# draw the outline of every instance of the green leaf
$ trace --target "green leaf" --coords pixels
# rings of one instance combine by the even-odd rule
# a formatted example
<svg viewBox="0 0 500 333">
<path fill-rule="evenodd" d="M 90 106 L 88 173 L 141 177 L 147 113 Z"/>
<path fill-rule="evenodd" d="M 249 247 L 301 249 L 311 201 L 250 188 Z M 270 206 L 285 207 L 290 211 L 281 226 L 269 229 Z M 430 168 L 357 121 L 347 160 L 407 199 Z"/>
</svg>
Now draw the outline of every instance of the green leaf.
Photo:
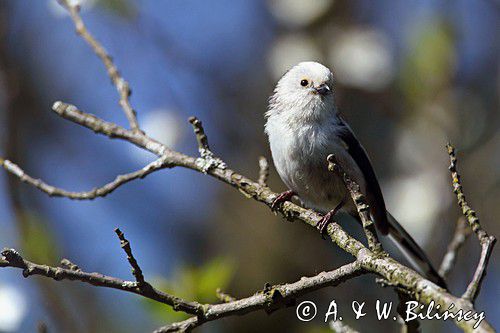
<svg viewBox="0 0 500 333">
<path fill-rule="evenodd" d="M 188 318 L 190 316 L 182 312 L 177 312 L 173 310 L 170 306 L 148 299 L 142 299 L 145 306 L 154 319 L 155 319 L 159 322 L 170 322 L 181 321 Z M 176 294 L 174 289 L 168 281 L 162 278 L 155 278 L 149 282 L 158 289 L 173 295 L 180 296 L 179 294 Z"/>
<path fill-rule="evenodd" d="M 50 232 L 46 224 L 39 215 L 26 211 L 24 211 L 19 214 L 19 219 L 21 234 L 21 251 L 23 256 L 29 260 L 34 262 L 48 264 L 56 262 L 59 258 L 56 240 Z"/>
<path fill-rule="evenodd" d="M 219 257 L 205 264 L 199 271 L 198 284 L 198 297 L 205 302 L 213 301 L 216 299 L 215 294 L 215 290 L 218 288 L 225 290 L 228 286 L 235 272 L 235 266 L 232 260 L 227 258 Z"/>
<path fill-rule="evenodd" d="M 193 300 L 203 303 L 214 303 L 218 302 L 216 295 L 217 288 L 226 289 L 234 275 L 235 271 L 235 266 L 234 261 L 229 258 L 223 257 L 216 257 L 199 267 L 185 266 L 179 267 L 173 275 L 173 279 L 156 278 L 151 281 L 152 285 L 163 291 L 185 299 L 190 301 Z M 180 312 L 176 312 L 169 306 L 150 300 L 145 300 L 145 305 L 153 316 L 160 321 L 165 322 L 179 321 L 187 318 L 190 316 Z"/>
</svg>

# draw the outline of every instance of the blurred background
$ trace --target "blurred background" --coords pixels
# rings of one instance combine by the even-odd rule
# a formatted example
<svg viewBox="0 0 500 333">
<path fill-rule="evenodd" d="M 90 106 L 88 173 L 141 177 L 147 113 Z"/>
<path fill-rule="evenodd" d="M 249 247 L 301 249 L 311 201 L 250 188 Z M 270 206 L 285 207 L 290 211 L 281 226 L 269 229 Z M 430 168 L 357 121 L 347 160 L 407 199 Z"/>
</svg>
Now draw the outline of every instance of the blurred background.
<svg viewBox="0 0 500 333">
<path fill-rule="evenodd" d="M 337 104 L 368 151 L 380 180 L 388 208 L 439 265 L 460 214 L 451 188 L 445 144 L 450 141 L 456 145 L 467 198 L 489 233 L 499 235 L 500 199 L 499 25 L 500 5 L 497 0 L 464 0 L 444 1 L 350 0 L 194 1 L 82 0 L 82 15 L 91 32 L 104 44 L 134 91 L 130 102 L 137 109 L 139 122 L 148 134 L 177 150 L 194 155 L 197 147 L 187 117 L 194 114 L 203 120 L 213 150 L 235 170 L 257 179 L 259 154 L 271 158 L 263 128 L 267 100 L 277 80 L 291 66 L 302 60 L 317 60 L 332 68 L 336 76 Z M 239 194 L 234 189 L 201 174 L 178 168 L 165 170 L 122 187 L 109 196 L 85 203 L 50 197 L 0 171 L 0 247 L 14 247 L 32 261 L 55 265 L 65 256 L 84 269 L 132 280 L 130 269 L 112 228 L 119 227 L 124 231 L 147 278 L 162 289 L 193 300 L 216 303 L 215 288 L 220 288 L 236 297 L 248 296 L 268 283 L 292 282 L 353 260 L 303 223 L 290 223 L 270 213 L 268 208 Z M 75 33 L 73 24 L 55 0 L 1 0 L 0 9 L 0 156 L 13 160 L 33 176 L 69 190 L 87 190 L 111 180 L 117 175 L 140 168 L 155 157 L 129 144 L 104 138 L 57 117 L 50 109 L 54 100 L 63 100 L 107 120 L 127 125 L 117 101 L 117 94 L 98 59 Z M 185 316 L 131 294 L 69 282 L 57 282 L 39 277 L 22 278 L 20 270 L 4 269 L 0 271 L 0 332 L 33 332 L 41 322 L 52 332 L 147 332 Z M 315 301 L 322 315 L 335 298 L 346 323 L 360 330 L 374 332 L 397 331 L 397 323 L 376 320 L 373 312 L 356 322 L 350 309 L 351 300 L 366 301 L 368 309 L 374 309 L 375 300 L 397 301 L 393 291 L 379 287 L 370 275 L 304 297 Z M 309 324 L 297 321 L 294 306 L 268 315 L 261 311 L 240 317 L 232 317 L 204 325 L 200 332 L 330 332 L 321 315 Z M 497 247 L 477 304 L 495 327 L 500 327 L 499 287 L 500 255 Z M 466 243 L 448 283 L 455 294 L 462 294 L 480 256 L 478 242 L 473 236 Z M 453 323 L 423 322 L 424 331 L 456 332 Z M 273 167 L 269 184 L 274 191 L 285 190 Z M 348 217 L 340 220 L 352 233 L 361 237 L 359 228 Z"/>
</svg>

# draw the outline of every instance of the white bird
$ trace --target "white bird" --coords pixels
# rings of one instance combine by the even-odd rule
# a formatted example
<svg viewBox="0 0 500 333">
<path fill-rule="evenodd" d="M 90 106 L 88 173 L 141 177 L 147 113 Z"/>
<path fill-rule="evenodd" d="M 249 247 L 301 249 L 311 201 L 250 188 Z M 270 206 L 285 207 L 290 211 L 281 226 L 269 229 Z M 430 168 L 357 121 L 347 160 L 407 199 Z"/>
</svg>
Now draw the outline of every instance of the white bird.
<svg viewBox="0 0 500 333">
<path fill-rule="evenodd" d="M 326 215 L 318 226 L 322 233 L 332 217 L 339 210 L 344 211 L 360 221 L 354 202 L 350 198 L 346 188 L 341 178 L 328 170 L 327 158 L 328 154 L 334 154 L 338 162 L 351 178 L 359 185 L 369 204 L 371 216 L 379 232 L 383 235 L 389 234 L 391 239 L 395 242 L 417 270 L 439 285 L 445 287 L 445 282 L 435 270 L 423 251 L 413 239 L 403 228 L 386 210 L 383 196 L 376 176 L 368 156 L 348 125 L 340 116 L 336 107 L 333 90 L 334 86 L 333 75 L 327 67 L 315 62 L 302 62 L 290 69 L 279 81 L 270 100 L 266 118 L 265 131 L 268 136 L 274 164 L 282 180 L 290 190 L 282 193 L 275 201 L 274 206 L 297 195 L 304 205 Z"/>
</svg>

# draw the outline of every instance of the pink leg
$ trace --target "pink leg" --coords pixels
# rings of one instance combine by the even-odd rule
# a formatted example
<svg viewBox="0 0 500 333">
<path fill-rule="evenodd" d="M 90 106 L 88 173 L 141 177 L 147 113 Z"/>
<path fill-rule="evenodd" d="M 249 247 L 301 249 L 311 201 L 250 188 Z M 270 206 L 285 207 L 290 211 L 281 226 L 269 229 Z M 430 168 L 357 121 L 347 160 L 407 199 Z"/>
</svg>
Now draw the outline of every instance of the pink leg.
<svg viewBox="0 0 500 333">
<path fill-rule="evenodd" d="M 333 216 L 335 216 L 338 211 L 344 206 L 346 199 L 345 195 L 342 200 L 334 209 L 330 211 L 325 215 L 323 217 L 318 223 L 316 227 L 320 232 L 323 238 L 326 232 L 328 226 L 332 221 Z"/>
<path fill-rule="evenodd" d="M 286 191 L 285 191 L 278 195 L 274 200 L 271 206 L 271 209 L 275 210 L 279 205 L 286 201 L 288 201 L 296 194 L 294 191 L 290 190 Z"/>
</svg>

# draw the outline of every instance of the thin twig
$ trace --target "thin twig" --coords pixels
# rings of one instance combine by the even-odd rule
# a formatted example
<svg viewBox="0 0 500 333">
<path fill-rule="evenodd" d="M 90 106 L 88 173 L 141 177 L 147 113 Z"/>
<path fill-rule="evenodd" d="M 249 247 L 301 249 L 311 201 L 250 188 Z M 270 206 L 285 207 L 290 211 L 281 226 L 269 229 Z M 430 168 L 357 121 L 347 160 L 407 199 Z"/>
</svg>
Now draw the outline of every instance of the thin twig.
<svg viewBox="0 0 500 333">
<path fill-rule="evenodd" d="M 119 175 L 112 181 L 100 187 L 87 191 L 77 192 L 69 191 L 50 185 L 39 179 L 35 179 L 29 175 L 16 164 L 8 160 L 0 159 L 0 166 L 17 177 L 23 182 L 25 182 L 53 197 L 64 197 L 75 200 L 90 200 L 108 195 L 122 185 L 136 179 L 141 179 L 153 172 L 165 168 L 170 167 L 168 162 L 163 156 L 147 165 L 141 169 L 127 174 Z"/>
<path fill-rule="evenodd" d="M 357 210 L 362 222 L 363 227 L 368 243 L 369 247 L 373 252 L 378 253 L 383 252 L 382 246 L 377 235 L 374 224 L 370 217 L 370 210 L 369 206 L 366 202 L 365 196 L 361 193 L 359 185 L 355 183 L 343 169 L 337 161 L 335 155 L 331 154 L 327 158 L 329 170 L 336 173 L 340 176 L 349 192 L 352 199 L 356 206 Z"/>
<path fill-rule="evenodd" d="M 118 228 L 114 230 L 117 235 L 120 241 L 121 248 L 123 249 L 127 256 L 127 259 L 132 268 L 132 273 L 136 280 L 139 287 L 143 287 L 146 283 L 141 269 L 137 261 L 133 255 L 130 243 L 125 237 L 124 233 Z"/>
<path fill-rule="evenodd" d="M 131 94 L 131 90 L 127 81 L 123 79 L 118 69 L 110 56 L 105 49 L 87 29 L 79 13 L 80 7 L 72 4 L 67 0 L 58 0 L 59 3 L 68 11 L 75 26 L 77 34 L 83 38 L 101 60 L 106 68 L 108 75 L 120 96 L 119 103 L 127 118 L 131 129 L 135 132 L 140 132 L 140 128 L 137 119 L 135 110 L 132 107 L 129 100 Z"/>
<path fill-rule="evenodd" d="M 223 292 L 220 288 L 217 288 L 216 293 L 216 297 L 222 302 L 226 303 L 231 302 L 237 300 L 236 298 L 228 294 Z"/>
<path fill-rule="evenodd" d="M 188 120 L 191 124 L 193 128 L 198 144 L 198 149 L 201 157 L 197 159 L 197 163 L 201 169 L 203 173 L 207 173 L 210 169 L 218 168 L 225 169 L 226 165 L 220 158 L 216 157 L 209 147 L 208 140 L 201 122 L 197 117 L 192 116 Z"/>
<path fill-rule="evenodd" d="M 479 219 L 476 215 L 476 213 L 467 203 L 460 180 L 460 176 L 457 170 L 457 160 L 454 147 L 450 144 L 447 144 L 447 148 L 450 159 L 450 164 L 449 169 L 451 173 L 453 188 L 453 190 L 457 197 L 458 202 L 463 214 L 472 230 L 476 235 L 481 245 L 481 253 L 479 261 L 473 277 L 462 297 L 464 299 L 473 303 L 479 294 L 482 282 L 486 274 L 490 256 L 496 241 L 496 238 L 487 234 L 486 232 L 481 226 Z"/>
<path fill-rule="evenodd" d="M 205 322 L 233 315 L 239 315 L 259 310 L 265 310 L 270 312 L 280 307 L 294 304 L 295 299 L 312 291 L 320 289 L 327 286 L 335 286 L 353 277 L 365 273 L 358 262 L 352 262 L 332 271 L 320 273 L 313 277 L 303 277 L 298 281 L 293 283 L 273 286 L 269 286 L 266 290 L 259 292 L 252 296 L 245 298 L 225 303 L 209 305 L 205 305 L 205 311 L 203 316 L 193 317 L 181 322 L 162 327 L 154 331 L 155 333 L 176 332 L 182 332 L 189 331 Z"/>
<path fill-rule="evenodd" d="M 267 186 L 267 182 L 269 175 L 269 164 L 267 160 L 264 156 L 260 156 L 259 159 L 259 176 L 258 183 L 262 186 Z"/>
<path fill-rule="evenodd" d="M 472 231 L 468 226 L 466 219 L 462 216 L 457 220 L 454 234 L 452 239 L 448 246 L 447 251 L 443 259 L 439 269 L 439 275 L 445 280 L 454 266 L 456 262 L 458 252 Z"/>
<path fill-rule="evenodd" d="M 205 133 L 203 128 L 202 123 L 199 119 L 193 116 L 190 116 L 188 120 L 191 124 L 197 140 L 198 146 L 200 153 L 205 150 L 209 151 L 210 150 L 208 142 L 208 139 Z"/>
<path fill-rule="evenodd" d="M 195 302 L 189 302 L 158 290 L 146 283 L 144 287 L 140 287 L 137 282 L 124 280 L 117 278 L 108 276 L 98 273 L 88 273 L 78 269 L 71 269 L 60 267 L 55 267 L 33 263 L 23 258 L 18 252 L 13 249 L 5 249 L 1 252 L 0 267 L 11 267 L 23 269 L 23 276 L 28 277 L 34 275 L 39 275 L 51 278 L 57 281 L 64 280 L 76 280 L 96 286 L 121 290 L 137 294 L 142 296 L 171 306 L 175 310 L 197 315 L 203 311 L 202 304 Z"/>
<path fill-rule="evenodd" d="M 74 271 L 81 271 L 81 270 L 78 265 L 75 264 L 68 259 L 64 258 L 60 261 L 60 265 L 63 269 L 64 268 Z"/>
</svg>

